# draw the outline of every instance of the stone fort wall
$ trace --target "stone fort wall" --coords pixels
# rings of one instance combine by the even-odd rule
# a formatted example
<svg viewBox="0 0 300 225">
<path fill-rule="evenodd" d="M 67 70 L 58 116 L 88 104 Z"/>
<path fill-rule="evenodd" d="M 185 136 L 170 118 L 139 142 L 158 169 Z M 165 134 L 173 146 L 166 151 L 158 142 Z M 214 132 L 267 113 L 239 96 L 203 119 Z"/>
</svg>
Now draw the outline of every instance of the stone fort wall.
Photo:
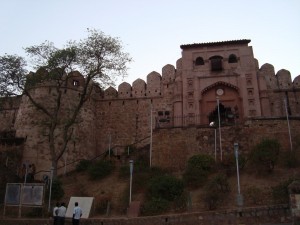
<svg viewBox="0 0 300 225">
<path fill-rule="evenodd" d="M 257 60 L 253 56 L 252 48 L 243 42 L 226 42 L 220 44 L 188 46 L 188 49 L 183 48 L 182 58 L 177 61 L 175 66 L 168 64 L 162 68 L 162 73 L 152 72 L 147 76 L 146 81 L 138 79 L 131 84 L 125 82 L 119 85 L 117 89 L 110 87 L 105 90 L 95 87 L 91 97 L 81 111 L 80 122 L 74 128 L 75 137 L 68 147 L 68 151 L 59 163 L 62 167 L 67 160 L 68 163 L 83 158 L 92 158 L 101 154 L 110 147 L 116 155 L 122 153 L 128 145 L 144 146 L 150 143 L 151 127 L 153 136 L 153 162 L 157 165 L 169 167 L 183 168 L 187 158 L 193 154 L 214 149 L 212 135 L 213 128 L 209 128 L 208 113 L 215 109 L 217 91 L 223 88 L 224 94 L 220 95 L 220 102 L 233 109 L 233 103 L 238 103 L 240 116 L 234 118 L 240 132 L 234 133 L 234 129 L 224 127 L 224 147 L 224 153 L 230 152 L 234 141 L 239 141 L 246 152 L 251 146 L 252 138 L 260 136 L 255 136 L 256 129 L 261 130 L 261 137 L 266 133 L 273 132 L 273 127 L 268 125 L 269 121 L 259 122 L 263 125 L 253 126 L 250 130 L 248 122 L 256 118 L 269 118 L 278 119 L 286 117 L 286 108 L 291 117 L 298 118 L 300 114 L 299 100 L 300 96 L 300 75 L 292 81 L 288 70 L 280 70 L 275 74 L 274 67 L 269 64 L 265 64 L 259 68 Z M 45 169 L 50 167 L 48 145 L 48 140 L 41 124 L 45 119 L 30 103 L 24 95 L 15 99 L 11 105 L 7 104 L 0 112 L 1 131 L 13 129 L 18 137 L 25 137 L 24 160 L 37 165 L 37 170 Z M 79 74 L 72 74 L 69 84 L 64 92 L 62 116 L 70 110 L 72 103 L 80 93 L 80 84 L 85 79 Z M 51 84 L 45 84 L 33 89 L 35 96 L 51 107 L 51 95 L 56 94 Z M 214 54 L 223 55 L 217 59 L 224 65 L 221 71 L 211 71 L 215 62 Z M 280 138 L 287 135 L 286 125 L 282 122 L 278 122 L 278 134 Z M 232 52 L 238 56 L 233 64 L 229 63 Z M 295 134 L 299 131 L 295 128 L 297 123 L 294 119 L 291 123 Z M 203 64 L 196 65 L 199 57 L 203 59 Z M 251 114 L 251 109 L 257 109 L 255 114 Z"/>
</svg>

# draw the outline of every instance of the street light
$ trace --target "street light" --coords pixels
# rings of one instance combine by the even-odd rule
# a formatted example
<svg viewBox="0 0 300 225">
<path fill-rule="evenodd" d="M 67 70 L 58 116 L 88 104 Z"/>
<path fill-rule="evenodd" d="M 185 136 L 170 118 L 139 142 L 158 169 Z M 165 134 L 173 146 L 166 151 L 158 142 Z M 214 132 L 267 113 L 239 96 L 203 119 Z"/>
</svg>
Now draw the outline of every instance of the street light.
<svg viewBox="0 0 300 225">
<path fill-rule="evenodd" d="M 149 161 L 150 159 L 149 165 L 151 169 L 152 165 L 152 150 L 153 134 L 153 117 L 152 112 L 153 114 L 153 109 L 152 109 L 153 107 L 151 102 L 150 111 L 150 150 Z"/>
<path fill-rule="evenodd" d="M 51 201 L 52 187 L 53 173 L 54 167 L 51 167 L 50 172 L 50 182 L 49 197 L 48 208 L 48 212 L 50 212 L 50 205 Z"/>
<path fill-rule="evenodd" d="M 293 150 L 292 141 L 290 128 L 289 119 L 288 111 L 287 106 L 287 101 L 288 100 L 284 99 L 284 102 L 286 114 L 288 127 L 289 134 L 290 146 L 292 152 Z"/>
<path fill-rule="evenodd" d="M 217 96 L 216 98 L 217 102 L 218 112 L 218 116 L 219 130 L 219 136 L 220 148 L 220 152 L 221 162 L 222 160 L 222 150 L 221 135 L 221 127 L 220 112 L 219 101 L 219 97 Z"/>
<path fill-rule="evenodd" d="M 130 186 L 129 201 L 129 205 L 131 203 L 132 193 L 132 180 L 133 166 L 133 160 L 129 160 L 130 168 Z"/>
<path fill-rule="evenodd" d="M 234 151 L 236 160 L 237 176 L 238 193 L 237 196 L 237 205 L 239 206 L 243 206 L 243 197 L 240 192 L 240 187 L 239 172 L 238 156 L 238 151 L 239 147 L 238 143 L 234 143 Z"/>
<path fill-rule="evenodd" d="M 216 131 L 215 122 L 211 122 L 209 125 L 210 127 L 214 127 L 214 147 L 215 161 L 217 161 L 216 156 L 216 152 L 217 144 L 216 140 L 217 142 L 216 138 L 217 132 Z"/>
</svg>

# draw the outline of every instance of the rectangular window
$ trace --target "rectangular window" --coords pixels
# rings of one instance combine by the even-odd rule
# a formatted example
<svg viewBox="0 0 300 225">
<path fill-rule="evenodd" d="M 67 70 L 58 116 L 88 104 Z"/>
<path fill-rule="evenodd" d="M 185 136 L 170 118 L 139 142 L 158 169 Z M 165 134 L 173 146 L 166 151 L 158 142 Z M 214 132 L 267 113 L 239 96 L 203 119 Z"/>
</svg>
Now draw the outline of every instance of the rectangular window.
<svg viewBox="0 0 300 225">
<path fill-rule="evenodd" d="M 222 69 L 222 59 L 220 58 L 214 58 L 216 59 L 211 59 L 211 70 L 214 71 L 221 71 Z"/>
</svg>

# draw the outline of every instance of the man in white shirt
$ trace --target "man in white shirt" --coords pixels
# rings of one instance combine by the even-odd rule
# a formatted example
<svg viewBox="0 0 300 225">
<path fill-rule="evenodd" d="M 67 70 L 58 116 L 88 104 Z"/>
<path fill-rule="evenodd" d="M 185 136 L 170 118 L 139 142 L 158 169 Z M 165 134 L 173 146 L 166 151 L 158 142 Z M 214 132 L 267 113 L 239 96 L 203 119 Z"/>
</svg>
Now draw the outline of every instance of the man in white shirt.
<svg viewBox="0 0 300 225">
<path fill-rule="evenodd" d="M 65 203 L 61 203 L 61 205 L 58 210 L 59 225 L 64 225 L 65 223 L 65 217 L 67 209 L 66 210 Z"/>
<path fill-rule="evenodd" d="M 78 202 L 75 202 L 75 206 L 73 212 L 73 216 L 72 221 L 73 225 L 79 225 L 79 222 L 82 215 L 82 209 L 78 206 Z"/>
<path fill-rule="evenodd" d="M 54 223 L 52 224 L 57 225 L 59 224 L 58 219 L 58 212 L 59 206 L 60 206 L 58 202 L 57 202 L 55 207 L 53 209 L 53 221 Z"/>
</svg>

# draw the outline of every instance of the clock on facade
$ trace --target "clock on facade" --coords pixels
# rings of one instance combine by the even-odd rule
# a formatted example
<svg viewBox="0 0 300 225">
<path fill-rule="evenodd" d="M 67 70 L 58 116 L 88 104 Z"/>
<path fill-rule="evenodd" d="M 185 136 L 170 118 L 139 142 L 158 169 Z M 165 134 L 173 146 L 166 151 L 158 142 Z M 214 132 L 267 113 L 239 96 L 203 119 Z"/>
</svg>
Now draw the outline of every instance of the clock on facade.
<svg viewBox="0 0 300 225">
<path fill-rule="evenodd" d="M 220 96 L 224 94 L 224 90 L 220 88 L 216 90 L 216 94 Z"/>
</svg>

